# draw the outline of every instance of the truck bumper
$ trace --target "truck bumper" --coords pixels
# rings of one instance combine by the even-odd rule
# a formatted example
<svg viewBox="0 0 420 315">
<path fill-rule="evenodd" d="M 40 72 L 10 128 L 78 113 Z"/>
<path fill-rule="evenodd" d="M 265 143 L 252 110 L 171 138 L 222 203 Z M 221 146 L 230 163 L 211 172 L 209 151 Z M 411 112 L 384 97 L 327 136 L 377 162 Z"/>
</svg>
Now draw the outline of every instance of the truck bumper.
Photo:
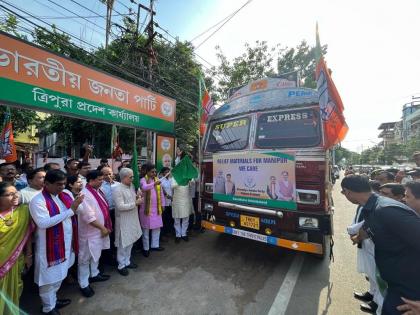
<svg viewBox="0 0 420 315">
<path fill-rule="evenodd" d="M 261 242 L 276 246 L 298 251 L 306 252 L 319 255 L 322 255 L 324 250 L 321 244 L 306 242 L 301 242 L 289 240 L 261 234 L 239 229 L 216 224 L 210 222 L 202 219 L 202 227 L 209 230 L 221 233 L 229 234 L 244 238 L 250 239 Z"/>
</svg>

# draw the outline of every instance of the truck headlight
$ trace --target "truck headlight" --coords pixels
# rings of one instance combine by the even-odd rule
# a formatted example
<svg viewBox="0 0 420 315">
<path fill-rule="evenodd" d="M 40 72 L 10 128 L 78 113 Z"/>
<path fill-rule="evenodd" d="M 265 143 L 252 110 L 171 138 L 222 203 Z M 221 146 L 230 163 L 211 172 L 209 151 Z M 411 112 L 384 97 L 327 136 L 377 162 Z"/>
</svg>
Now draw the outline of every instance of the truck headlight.
<svg viewBox="0 0 420 315">
<path fill-rule="evenodd" d="M 206 193 L 208 193 L 212 194 L 213 192 L 213 183 L 205 183 L 205 185 L 204 189 Z"/>
<path fill-rule="evenodd" d="M 307 228 L 318 229 L 319 225 L 318 219 L 317 218 L 309 217 L 299 217 L 299 227 L 303 228 Z"/>
<path fill-rule="evenodd" d="M 209 211 L 209 212 L 213 211 L 213 204 L 209 203 L 204 203 L 204 209 L 205 211 Z"/>
<path fill-rule="evenodd" d="M 298 189 L 297 192 L 297 202 L 303 204 L 309 204 L 316 205 L 320 203 L 320 192 L 315 190 L 310 190 Z"/>
</svg>

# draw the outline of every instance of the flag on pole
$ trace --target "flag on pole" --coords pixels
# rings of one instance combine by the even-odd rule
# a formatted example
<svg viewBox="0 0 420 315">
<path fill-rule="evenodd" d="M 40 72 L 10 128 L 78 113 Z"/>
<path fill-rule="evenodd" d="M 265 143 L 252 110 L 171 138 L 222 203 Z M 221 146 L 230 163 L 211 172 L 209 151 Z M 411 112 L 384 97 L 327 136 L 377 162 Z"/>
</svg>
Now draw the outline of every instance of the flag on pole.
<svg viewBox="0 0 420 315">
<path fill-rule="evenodd" d="M 184 186 L 188 185 L 189 181 L 192 179 L 198 178 L 198 170 L 193 164 L 189 156 L 187 155 L 172 169 L 171 173 L 173 177 L 180 186 Z"/>
<path fill-rule="evenodd" d="M 136 145 L 134 145 L 133 153 L 131 163 L 131 168 L 133 172 L 133 184 L 136 190 L 140 187 L 140 183 L 138 165 L 138 157 L 137 152 Z"/>
<path fill-rule="evenodd" d="M 112 125 L 111 142 L 111 156 L 113 159 L 117 159 L 122 156 L 123 151 L 122 150 L 119 145 L 119 137 L 116 125 Z"/>
<path fill-rule="evenodd" d="M 317 60 L 316 74 L 317 88 L 319 95 L 319 102 L 321 118 L 323 122 L 324 130 L 324 147 L 327 149 L 335 145 L 344 140 L 348 130 L 344 115 L 343 116 L 344 106 L 340 96 L 331 76 L 330 72 L 322 55 L 318 29 L 318 23 L 316 26 L 316 47 L 315 52 Z"/>
<path fill-rule="evenodd" d="M 4 114 L 4 119 L 3 126 L 0 137 L 0 158 L 4 159 L 8 163 L 17 161 L 16 147 L 14 141 L 13 131 L 11 117 L 10 109 L 8 108 Z"/>
<path fill-rule="evenodd" d="M 200 115 L 200 132 L 201 136 L 204 135 L 206 128 L 206 124 L 209 116 L 213 114 L 215 110 L 214 104 L 211 98 L 205 85 L 204 77 L 200 74 L 198 79 L 199 83 L 199 104 L 198 104 Z"/>
</svg>

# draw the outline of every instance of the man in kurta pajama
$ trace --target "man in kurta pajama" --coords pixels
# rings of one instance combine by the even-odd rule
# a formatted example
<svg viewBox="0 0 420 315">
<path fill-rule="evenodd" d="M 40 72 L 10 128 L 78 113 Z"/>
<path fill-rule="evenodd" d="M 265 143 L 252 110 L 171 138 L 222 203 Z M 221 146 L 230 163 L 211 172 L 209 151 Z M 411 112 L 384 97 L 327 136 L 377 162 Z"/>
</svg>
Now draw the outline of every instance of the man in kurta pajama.
<svg viewBox="0 0 420 315">
<path fill-rule="evenodd" d="M 81 192 L 84 196 L 84 201 L 79 207 L 78 215 L 79 229 L 79 245 L 78 268 L 78 280 L 82 294 L 86 297 L 90 297 L 94 295 L 94 290 L 90 287 L 89 282 L 98 282 L 108 280 L 110 276 L 106 275 L 100 273 L 98 267 L 102 249 L 110 249 L 110 242 L 109 235 L 112 230 L 112 224 L 109 212 L 109 206 L 103 193 L 100 189 L 103 179 L 103 177 L 100 171 L 94 170 L 87 173 L 87 185 Z"/>
<path fill-rule="evenodd" d="M 44 190 L 33 198 L 30 203 L 29 208 L 32 217 L 37 227 L 35 238 L 35 275 L 34 280 L 39 286 L 39 293 L 43 304 L 42 311 L 45 314 L 60 314 L 58 309 L 69 304 L 71 300 L 57 300 L 56 294 L 60 287 L 63 279 L 67 277 L 68 270 L 74 262 L 75 258 L 74 251 L 77 251 L 78 244 L 77 233 L 77 221 L 75 215 L 78 207 L 83 200 L 83 196 L 78 196 L 74 201 L 72 196 L 63 192 L 66 182 L 66 177 L 65 173 L 59 170 L 52 170 L 46 173 Z"/>
<path fill-rule="evenodd" d="M 146 176 L 141 179 L 141 188 L 144 194 L 144 201 L 140 208 L 140 221 L 143 232 L 143 255 L 147 258 L 150 249 L 156 251 L 162 251 L 163 249 L 159 244 L 160 229 L 163 225 L 162 216 L 163 209 L 165 206 L 165 200 L 162 187 L 161 188 L 160 182 L 156 176 L 156 169 L 154 169 L 148 171 Z M 149 237 L 149 230 L 151 233 L 151 243 Z"/>
<path fill-rule="evenodd" d="M 112 190 L 112 194 L 115 204 L 115 214 L 116 218 L 115 223 L 115 243 L 117 250 L 118 271 L 121 275 L 126 276 L 129 274 L 127 268 L 137 268 L 136 264 L 130 262 L 131 250 L 134 242 L 136 242 L 142 235 L 138 214 L 138 207 L 142 202 L 142 197 L 138 194 L 136 195 L 135 189 L 132 183 L 133 179 L 133 170 L 126 168 L 122 168 L 119 173 L 121 184 L 117 186 Z"/>
</svg>

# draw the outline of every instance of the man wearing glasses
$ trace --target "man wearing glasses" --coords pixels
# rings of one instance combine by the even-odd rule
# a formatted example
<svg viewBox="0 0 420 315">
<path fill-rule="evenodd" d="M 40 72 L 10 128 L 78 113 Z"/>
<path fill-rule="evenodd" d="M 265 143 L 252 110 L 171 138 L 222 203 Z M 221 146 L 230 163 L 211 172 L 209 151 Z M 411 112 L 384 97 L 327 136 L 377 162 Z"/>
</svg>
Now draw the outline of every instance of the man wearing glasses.
<svg viewBox="0 0 420 315">
<path fill-rule="evenodd" d="M 387 198 L 372 193 L 367 178 L 359 175 L 349 175 L 341 181 L 342 192 L 349 201 L 363 207 L 365 223 L 357 234 L 351 237 L 356 244 L 367 238 L 372 238 L 375 245 L 375 261 L 381 276 L 388 284 L 381 314 L 400 314 L 396 307 L 404 304 L 402 298 L 416 301 L 420 300 L 420 270 L 419 266 L 420 256 L 420 216 L 412 209 L 400 202 Z"/>
</svg>

